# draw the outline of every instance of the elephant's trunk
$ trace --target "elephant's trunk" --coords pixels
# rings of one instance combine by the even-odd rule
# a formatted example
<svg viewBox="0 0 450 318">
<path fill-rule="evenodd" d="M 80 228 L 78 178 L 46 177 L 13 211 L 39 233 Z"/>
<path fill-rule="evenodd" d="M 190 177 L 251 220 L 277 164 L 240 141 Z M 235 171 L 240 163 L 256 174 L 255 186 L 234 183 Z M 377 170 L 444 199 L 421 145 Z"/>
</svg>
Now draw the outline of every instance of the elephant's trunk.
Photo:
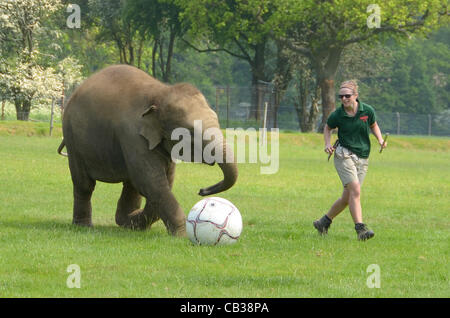
<svg viewBox="0 0 450 318">
<path fill-rule="evenodd" d="M 237 165 L 234 159 L 234 155 L 232 150 L 224 141 L 223 146 L 223 159 L 220 163 L 219 161 L 218 164 L 222 170 L 224 177 L 224 179 L 218 183 L 210 187 L 204 188 L 199 191 L 199 195 L 204 196 L 211 195 L 228 190 L 230 188 L 234 185 L 236 181 L 238 176 L 238 172 Z"/>
</svg>

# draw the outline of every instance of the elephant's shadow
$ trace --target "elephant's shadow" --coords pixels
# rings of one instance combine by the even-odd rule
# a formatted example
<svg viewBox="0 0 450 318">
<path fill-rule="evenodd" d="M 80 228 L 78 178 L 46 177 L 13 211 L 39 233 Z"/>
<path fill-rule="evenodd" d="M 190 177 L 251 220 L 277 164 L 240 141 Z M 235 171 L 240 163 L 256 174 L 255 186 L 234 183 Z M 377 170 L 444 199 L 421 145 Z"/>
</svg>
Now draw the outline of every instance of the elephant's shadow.
<svg viewBox="0 0 450 318">
<path fill-rule="evenodd" d="M 73 225 L 72 223 L 61 220 L 53 220 L 31 219 L 27 222 L 19 222 L 11 220 L 0 220 L 0 228 L 15 228 L 20 230 L 24 230 L 48 232 L 52 232 L 56 231 L 61 232 L 66 232 L 72 234 L 86 234 L 105 235 L 109 237 L 128 237 L 145 235 L 145 237 L 150 239 L 154 238 L 167 237 L 167 232 L 164 226 L 156 226 L 158 223 L 155 224 L 155 227 L 150 230 L 136 230 L 120 227 L 114 224 L 100 224 L 90 227 Z"/>
</svg>

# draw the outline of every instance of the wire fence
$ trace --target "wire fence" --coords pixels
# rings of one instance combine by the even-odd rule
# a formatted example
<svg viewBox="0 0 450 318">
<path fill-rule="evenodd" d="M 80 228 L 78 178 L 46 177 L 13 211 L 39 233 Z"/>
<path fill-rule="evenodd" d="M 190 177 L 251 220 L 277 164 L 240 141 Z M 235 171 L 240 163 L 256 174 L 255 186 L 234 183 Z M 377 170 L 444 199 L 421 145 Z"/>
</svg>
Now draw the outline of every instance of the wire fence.
<svg viewBox="0 0 450 318">
<path fill-rule="evenodd" d="M 450 112 L 445 112 L 441 114 L 423 114 L 376 112 L 377 122 L 383 132 L 387 132 L 391 134 L 406 135 L 450 136 Z M 257 121 L 252 113 L 248 111 L 248 106 L 243 106 L 239 112 L 239 107 L 232 107 L 229 114 L 224 111 L 219 111 L 219 115 L 221 127 L 229 127 L 234 128 L 241 127 L 245 128 L 252 127 L 257 128 L 262 126 L 262 121 Z M 293 105 L 291 106 L 281 106 L 278 108 L 277 121 L 277 125 L 274 125 L 274 115 L 268 112 L 267 128 L 279 128 L 280 130 L 301 131 L 300 124 L 301 119 Z M 316 122 L 314 131 L 317 131 L 322 119 L 320 114 Z"/>
<path fill-rule="evenodd" d="M 267 128 L 277 128 L 281 130 L 300 131 L 301 112 L 296 107 L 295 96 L 287 94 L 281 99 L 269 85 L 261 85 L 255 88 L 245 87 L 204 87 L 200 89 L 218 115 L 221 128 L 247 128 L 252 127 L 256 129 L 263 127 L 264 123 Z M 450 136 L 450 109 L 440 114 L 424 114 L 376 112 L 377 121 L 382 131 L 400 135 L 411 135 Z M 38 111 L 32 110 L 28 117 L 30 121 L 48 122 L 49 126 L 61 123 L 61 109 L 58 103 L 55 103 L 53 112 L 49 109 Z M 17 115 L 14 107 L 3 107 L 1 111 L 0 120 L 17 120 Z M 318 113 L 313 130 L 317 131 L 321 121 L 321 112 Z"/>
<path fill-rule="evenodd" d="M 301 131 L 301 110 L 296 109 L 296 95 L 288 92 L 277 102 L 277 92 L 267 85 L 261 85 L 255 88 L 245 87 L 222 87 L 206 88 L 202 90 L 210 103 L 211 107 L 217 112 L 222 127 L 236 128 L 240 127 L 245 128 L 251 127 L 258 128 L 262 126 L 265 119 L 267 128 L 279 128 L 280 130 Z M 389 132 L 390 134 L 409 135 L 450 136 L 450 109 L 440 114 L 425 114 L 376 112 L 377 121 L 383 132 Z M 317 131 L 322 119 L 321 111 L 316 120 L 313 131 Z"/>
</svg>

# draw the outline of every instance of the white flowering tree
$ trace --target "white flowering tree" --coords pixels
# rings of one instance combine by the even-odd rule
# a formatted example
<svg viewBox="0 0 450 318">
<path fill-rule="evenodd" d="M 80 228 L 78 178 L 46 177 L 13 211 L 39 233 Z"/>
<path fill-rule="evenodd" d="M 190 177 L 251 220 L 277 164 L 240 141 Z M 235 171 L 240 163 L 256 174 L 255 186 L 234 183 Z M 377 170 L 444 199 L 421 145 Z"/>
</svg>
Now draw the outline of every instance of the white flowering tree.
<svg viewBox="0 0 450 318">
<path fill-rule="evenodd" d="M 82 65 L 79 64 L 78 60 L 72 57 L 67 57 L 59 62 L 57 66 L 57 72 L 62 89 L 61 94 L 61 107 L 64 107 L 64 102 L 65 96 L 69 95 L 72 90 L 83 80 L 82 71 Z"/>
<path fill-rule="evenodd" d="M 28 120 L 33 100 L 38 99 L 50 99 L 60 95 L 62 84 L 53 68 L 45 68 L 39 65 L 39 56 L 38 39 L 43 30 L 42 22 L 57 10 L 63 8 L 60 0 L 1 0 L 0 5 L 0 52 L 3 57 L 0 69 L 0 87 L 5 97 L 13 102 L 15 106 L 18 120 Z"/>
</svg>

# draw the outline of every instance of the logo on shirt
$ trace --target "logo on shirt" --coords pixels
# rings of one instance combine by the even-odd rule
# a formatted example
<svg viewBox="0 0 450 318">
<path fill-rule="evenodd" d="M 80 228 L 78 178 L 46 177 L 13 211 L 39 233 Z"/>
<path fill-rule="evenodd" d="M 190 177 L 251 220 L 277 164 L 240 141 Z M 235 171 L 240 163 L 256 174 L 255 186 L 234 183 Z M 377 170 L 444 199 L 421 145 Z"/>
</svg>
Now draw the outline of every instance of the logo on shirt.
<svg viewBox="0 0 450 318">
<path fill-rule="evenodd" d="M 368 118 L 368 116 L 361 116 L 360 118 L 363 122 L 367 122 Z"/>
</svg>

